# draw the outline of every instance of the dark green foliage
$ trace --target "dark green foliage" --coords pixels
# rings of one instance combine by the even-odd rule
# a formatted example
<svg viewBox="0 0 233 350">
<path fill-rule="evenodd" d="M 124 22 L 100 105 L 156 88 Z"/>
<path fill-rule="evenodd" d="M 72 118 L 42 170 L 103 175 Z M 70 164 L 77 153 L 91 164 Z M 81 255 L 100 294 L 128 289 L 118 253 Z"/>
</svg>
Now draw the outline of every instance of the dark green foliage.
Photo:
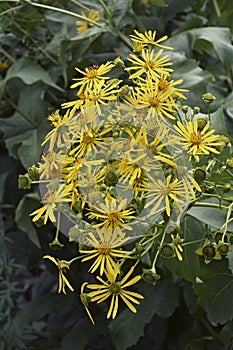
<svg viewBox="0 0 233 350">
<path fill-rule="evenodd" d="M 136 315 L 123 308 L 115 321 L 106 321 L 102 312 L 106 305 L 90 305 L 96 322 L 96 327 L 90 323 L 79 297 L 81 282 L 92 278 L 80 264 L 73 264 L 69 277 L 80 281 L 75 288 L 75 292 L 66 296 L 57 294 L 54 288 L 57 280 L 57 269 L 44 264 L 43 255 L 52 253 L 48 245 L 54 238 L 56 228 L 36 228 L 27 214 L 39 207 L 40 198 L 36 188 L 33 193 L 27 190 L 17 191 L 17 176 L 39 161 L 42 149 L 40 145 L 49 128 L 47 116 L 64 102 L 73 98 L 74 92 L 69 89 L 77 66 L 82 68 L 90 64 L 99 64 L 119 56 L 123 57 L 129 52 L 127 35 L 132 33 L 135 28 L 142 31 L 147 29 L 158 30 L 159 36 L 170 35 L 169 44 L 177 48 L 171 55 L 174 62 L 175 77 L 184 79 L 183 87 L 190 89 L 189 104 L 193 107 L 199 105 L 202 114 L 206 115 L 207 110 L 201 99 L 202 93 L 211 92 L 217 97 L 211 108 L 213 113 L 213 126 L 218 133 L 233 135 L 233 104 L 232 100 L 233 79 L 233 47 L 231 43 L 233 31 L 233 11 L 232 2 L 228 0 L 205 1 L 161 0 L 142 1 L 130 0 L 105 0 L 106 9 L 97 1 L 80 1 L 82 5 L 101 10 L 104 21 L 102 26 L 91 28 L 77 35 L 75 21 L 79 19 L 74 16 L 37 6 L 40 2 L 20 1 L 16 2 L 0 1 L 0 64 L 8 59 L 8 67 L 0 70 L 0 312 L 0 350 L 59 350 L 136 350 L 146 349 L 214 350 L 231 349 L 233 338 L 233 254 L 206 265 L 201 257 L 193 252 L 203 244 L 198 242 L 184 248 L 184 261 L 159 259 L 159 272 L 161 278 L 154 287 L 141 281 L 139 288 L 144 297 Z M 184 237 L 189 241 L 195 241 L 201 238 L 207 224 L 217 230 L 223 225 L 226 213 L 218 209 L 206 209 L 195 207 L 190 210 L 184 222 Z M 75 1 L 51 0 L 42 4 L 81 14 L 83 10 Z M 62 241 L 67 258 L 72 258 L 77 249 L 75 245 L 68 251 L 68 239 L 63 236 Z M 149 256 L 141 267 L 148 268 Z M 106 11 L 110 11 L 113 17 L 108 21 Z M 232 232 L 232 222 L 227 229 Z"/>
</svg>

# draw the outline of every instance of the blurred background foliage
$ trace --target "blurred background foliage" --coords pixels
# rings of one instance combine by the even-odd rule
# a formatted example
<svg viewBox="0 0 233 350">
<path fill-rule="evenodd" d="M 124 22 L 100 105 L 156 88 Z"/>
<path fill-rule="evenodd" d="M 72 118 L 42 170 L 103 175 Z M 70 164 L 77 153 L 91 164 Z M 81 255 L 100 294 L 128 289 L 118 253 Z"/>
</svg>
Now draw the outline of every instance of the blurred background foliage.
<svg viewBox="0 0 233 350">
<path fill-rule="evenodd" d="M 157 31 L 159 36 L 168 35 L 170 45 L 176 49 L 171 54 L 174 64 L 174 78 L 185 79 L 182 87 L 190 89 L 187 104 L 200 107 L 202 113 L 206 113 L 206 105 L 200 100 L 203 93 L 210 92 L 217 97 L 211 107 L 213 115 L 213 126 L 217 132 L 233 137 L 233 48 L 232 44 L 233 24 L 233 9 L 231 0 L 99 0 L 88 1 L 64 0 L 22 1 L 18 0 L 4 1 L 0 0 L 0 184 L 0 350 L 41 349 L 84 350 L 107 350 L 172 349 L 203 349 L 212 350 L 233 349 L 233 257 L 206 265 L 196 255 L 189 261 L 170 263 L 163 270 L 163 277 L 156 286 L 150 286 L 141 281 L 140 289 L 145 297 L 135 316 L 124 308 L 116 320 L 107 322 L 102 312 L 104 305 L 92 307 L 97 326 L 92 326 L 80 301 L 79 292 L 82 281 L 90 279 L 87 273 L 78 263 L 73 265 L 69 276 L 71 280 L 77 275 L 80 282 L 75 286 L 77 291 L 66 296 L 56 294 L 57 268 L 43 261 L 42 255 L 55 253 L 48 245 L 53 241 L 55 230 L 54 225 L 44 228 L 35 228 L 28 215 L 37 206 L 40 200 L 38 189 L 17 191 L 17 176 L 38 161 L 42 150 L 40 144 L 50 127 L 46 117 L 64 102 L 73 99 L 74 92 L 69 89 L 77 66 L 82 69 L 91 64 L 100 64 L 119 56 L 123 58 L 129 53 L 128 36 L 135 28 L 143 32 L 150 29 Z M 88 15 L 87 9 L 99 10 L 101 15 L 96 27 L 87 24 L 87 30 L 78 33 L 76 22 L 82 13 Z M 185 234 L 197 239 L 204 228 L 196 219 L 202 213 L 193 210 L 187 218 L 188 229 Z M 77 248 L 70 244 L 64 235 L 61 240 L 65 246 L 62 251 L 62 257 L 70 258 Z M 215 228 L 222 219 L 207 211 L 201 217 L 203 225 L 215 222 Z M 207 279 L 205 284 L 197 283 L 195 272 L 199 271 L 198 277 Z M 119 71 L 113 70 L 119 78 Z"/>
</svg>

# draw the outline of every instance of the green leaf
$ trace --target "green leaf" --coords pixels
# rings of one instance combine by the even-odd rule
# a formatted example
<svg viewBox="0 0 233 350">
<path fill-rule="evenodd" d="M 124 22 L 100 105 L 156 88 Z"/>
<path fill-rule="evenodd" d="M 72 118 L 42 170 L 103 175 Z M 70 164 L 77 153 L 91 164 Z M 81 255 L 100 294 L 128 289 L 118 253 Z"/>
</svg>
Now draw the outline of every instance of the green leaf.
<svg viewBox="0 0 233 350">
<path fill-rule="evenodd" d="M 6 78 L 2 81 L 1 87 L 0 85 L 1 90 L 3 90 L 5 86 L 6 83 L 12 79 L 16 78 L 20 79 L 27 85 L 31 85 L 39 81 L 41 81 L 45 84 L 50 86 L 60 91 L 64 90 L 56 84 L 50 76 L 48 72 L 47 72 L 38 64 L 26 58 L 22 58 L 18 60 L 7 70 Z"/>
<path fill-rule="evenodd" d="M 155 287 L 147 286 L 144 288 L 140 288 L 140 292 L 145 298 L 137 308 L 137 314 L 132 313 L 129 309 L 125 309 L 116 319 L 111 321 L 109 325 L 109 329 L 111 337 L 115 345 L 117 350 L 125 350 L 137 343 L 138 339 L 143 335 L 145 326 L 150 320 L 156 314 L 164 318 L 169 317 L 172 315 L 179 303 L 179 298 L 178 289 L 166 275 Z M 126 331 L 130 329 L 130 332 Z"/>
<path fill-rule="evenodd" d="M 213 227 L 213 228 L 220 229 L 225 222 L 226 220 L 226 211 L 223 211 L 217 208 L 207 207 L 206 206 L 200 207 L 196 207 L 194 206 L 189 209 L 188 214 L 189 215 L 204 223 L 209 225 Z M 233 229 L 233 224 L 231 221 L 228 226 L 228 230 L 231 232 Z M 208 202 L 215 203 L 213 202 L 217 203 L 215 199 L 212 198 L 208 200 Z M 203 201 L 203 203 L 207 202 L 207 201 Z"/>
<path fill-rule="evenodd" d="M 233 62 L 233 47 L 231 43 L 231 39 L 230 32 L 229 28 L 213 27 L 205 27 L 203 28 L 198 28 L 192 29 L 176 35 L 170 39 L 170 43 L 175 47 L 180 49 L 184 51 L 188 57 L 192 57 L 192 50 L 196 50 L 203 51 L 203 40 L 205 41 L 208 42 L 208 50 L 210 49 L 210 45 L 212 46 L 217 56 L 228 72 Z M 198 41 L 200 39 L 199 43 L 201 46 L 199 50 Z"/>
<path fill-rule="evenodd" d="M 76 42 L 80 41 L 85 40 L 92 37 L 96 35 L 99 35 L 105 32 L 109 31 L 109 27 L 107 26 L 103 26 L 105 27 L 94 27 L 90 28 L 84 32 L 79 34 L 76 36 L 70 39 L 71 42 L 78 41 Z"/>
<path fill-rule="evenodd" d="M 40 159 L 43 149 L 41 148 L 41 144 L 43 140 L 46 133 L 47 127 L 47 123 L 48 122 L 44 121 L 39 129 L 31 130 L 24 134 L 25 138 L 22 143 L 18 149 L 18 156 L 22 164 L 25 168 L 26 169 L 32 165 L 37 163 Z"/>
<path fill-rule="evenodd" d="M 233 293 L 233 276 L 227 268 L 227 263 L 225 259 L 221 261 L 215 262 L 214 261 L 207 265 L 203 264 L 202 270 L 199 276 L 203 282 L 194 284 L 194 289 L 199 298 L 199 302 L 203 305 L 207 313 L 210 322 L 222 324 L 233 319 L 233 301 L 232 297 Z"/>
<path fill-rule="evenodd" d="M 162 0 L 152 0 L 150 1 L 152 5 L 159 7 L 166 7 L 169 5 Z"/>
<path fill-rule="evenodd" d="M 39 194 L 32 193 L 25 195 L 20 201 L 16 209 L 15 216 L 15 220 L 19 229 L 27 233 L 28 236 L 31 241 L 39 248 L 40 248 L 40 243 L 38 239 L 34 224 L 33 224 L 29 215 L 38 204 L 38 202 L 40 199 L 38 195 Z"/>
<path fill-rule="evenodd" d="M 228 134 L 226 126 L 225 121 L 223 110 L 223 106 L 220 107 L 220 108 L 213 113 L 211 115 L 211 126 L 214 130 L 215 128 L 216 133 L 225 135 L 227 136 Z"/>
<path fill-rule="evenodd" d="M 165 259 L 163 260 L 165 265 L 175 274 L 180 277 L 189 281 L 195 281 L 197 275 L 200 269 L 200 261 L 199 256 L 194 252 L 200 246 L 201 242 L 197 242 L 183 247 L 184 252 L 182 253 L 183 261 L 179 261 L 177 258 Z M 185 218 L 184 229 L 184 243 L 197 241 L 205 237 L 205 232 L 203 232 L 203 229 L 198 221 L 188 216 Z"/>
</svg>

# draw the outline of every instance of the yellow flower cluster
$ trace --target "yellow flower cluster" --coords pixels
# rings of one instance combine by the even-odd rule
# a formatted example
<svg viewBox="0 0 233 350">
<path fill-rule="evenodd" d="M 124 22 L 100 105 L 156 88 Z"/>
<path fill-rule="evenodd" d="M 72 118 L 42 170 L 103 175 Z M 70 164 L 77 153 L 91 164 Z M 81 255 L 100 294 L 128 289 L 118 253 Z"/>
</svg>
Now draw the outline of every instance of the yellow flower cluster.
<svg viewBox="0 0 233 350">
<path fill-rule="evenodd" d="M 125 67 L 120 58 L 114 61 L 88 67 L 83 70 L 76 68 L 79 75 L 71 87 L 76 90 L 76 100 L 62 104 L 63 110 L 55 112 L 48 118 L 53 128 L 48 134 L 42 144 L 45 148 L 39 167 L 43 207 L 36 210 L 32 213 L 34 223 L 41 219 L 45 225 L 49 219 L 57 225 L 59 232 L 61 220 L 64 216 L 71 226 L 68 233 L 70 240 L 80 242 L 79 255 L 71 261 L 79 259 L 83 262 L 93 260 L 89 270 L 92 274 L 99 270 L 97 278 L 102 284 L 82 284 L 81 299 L 92 321 L 93 320 L 87 307 L 90 301 L 99 303 L 111 297 L 107 318 L 115 318 L 118 310 L 119 297 L 132 312 L 137 312 L 133 304 L 139 304 L 138 300 L 143 298 L 140 294 L 126 289 L 139 281 L 142 276 L 138 275 L 129 280 L 138 261 L 136 247 L 124 251 L 121 247 L 141 237 L 142 247 L 147 244 L 144 236 L 152 227 L 155 233 L 156 222 L 165 222 L 165 216 L 169 219 L 174 212 L 176 220 L 188 202 L 196 199 L 196 191 L 201 192 L 201 188 L 192 175 L 187 156 L 199 161 L 201 155 L 218 152 L 217 148 L 220 144 L 218 135 L 214 135 L 209 123 L 200 131 L 197 120 L 186 121 L 169 124 L 171 119 L 175 121 L 180 99 L 185 99 L 184 93 L 188 90 L 177 87 L 183 80 L 172 80 L 172 63 L 164 50 L 173 49 L 163 44 L 167 37 L 156 39 L 156 32 L 149 31 L 143 34 L 136 31 L 131 35 L 133 52 L 128 59 L 129 66 Z M 65 292 L 65 285 L 73 292 L 73 288 L 64 275 L 71 262 L 61 261 L 49 256 L 45 256 L 57 265 L 59 272 L 59 292 Z M 127 82 L 110 77 L 119 61 L 129 75 Z M 173 242 L 178 259 L 182 261 L 180 240 L 172 234 L 170 238 Z M 135 263 L 122 278 L 123 265 L 126 260 Z M 84 286 L 93 291 L 84 294 Z M 79 32 L 85 30 L 78 22 Z"/>
</svg>

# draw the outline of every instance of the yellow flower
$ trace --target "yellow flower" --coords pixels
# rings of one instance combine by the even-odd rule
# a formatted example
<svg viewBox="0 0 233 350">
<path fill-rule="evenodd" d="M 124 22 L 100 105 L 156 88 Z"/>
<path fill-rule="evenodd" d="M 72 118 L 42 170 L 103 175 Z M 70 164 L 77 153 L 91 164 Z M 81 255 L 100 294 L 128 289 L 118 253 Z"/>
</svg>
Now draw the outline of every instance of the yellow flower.
<svg viewBox="0 0 233 350">
<path fill-rule="evenodd" d="M 106 142 L 112 139 L 111 137 L 105 137 L 106 134 L 110 131 L 111 131 L 111 127 L 103 128 L 103 124 L 101 122 L 96 128 L 89 126 L 84 127 L 82 130 L 78 131 L 77 135 L 73 138 L 72 143 L 77 144 L 78 144 L 76 147 L 71 150 L 70 155 L 74 155 L 79 158 L 82 157 L 86 156 L 93 150 L 97 152 L 97 148 L 105 149 L 106 145 Z M 100 130 L 103 129 L 102 131 Z"/>
<path fill-rule="evenodd" d="M 71 291 L 74 291 L 73 287 L 71 285 L 66 277 L 65 278 L 64 271 L 65 271 L 70 268 L 70 264 L 68 261 L 56 259 L 55 258 L 48 255 L 42 257 L 45 258 L 46 258 L 52 261 L 58 268 L 59 274 L 59 278 L 58 293 L 63 292 L 65 295 L 66 293 L 65 289 L 66 285 Z"/>
<path fill-rule="evenodd" d="M 126 153 L 124 157 L 119 164 L 120 173 L 120 177 L 119 181 L 123 181 L 124 184 L 127 180 L 131 186 L 134 182 L 134 180 L 139 179 L 144 175 L 151 171 L 153 169 L 157 169 L 159 168 L 159 164 L 154 157 L 147 152 L 145 147 L 140 147 L 138 144 L 138 147 L 134 149 L 133 147 L 132 147 L 131 151 Z"/>
<path fill-rule="evenodd" d="M 168 97 L 173 102 L 175 101 L 173 100 L 178 98 L 182 99 L 186 99 L 186 97 L 181 93 L 183 92 L 187 92 L 190 90 L 179 88 L 177 88 L 176 85 L 180 84 L 184 81 L 182 79 L 176 80 L 176 81 L 168 79 L 168 76 L 164 76 L 159 78 L 158 86 L 158 90 L 161 91 L 167 91 L 171 92 Z"/>
<path fill-rule="evenodd" d="M 165 56 L 160 57 L 163 52 L 162 48 L 155 56 L 154 50 L 153 49 L 150 53 L 148 50 L 143 49 L 141 54 L 142 58 L 139 58 L 137 55 L 131 54 L 130 55 L 131 58 L 127 59 L 132 63 L 132 66 L 124 69 L 128 71 L 135 70 L 136 70 L 136 72 L 130 75 L 128 79 L 133 79 L 138 78 L 145 74 L 152 77 L 152 78 L 157 79 L 162 75 L 169 75 L 173 70 L 173 69 L 166 67 L 172 65 L 172 64 L 168 59 L 168 55 L 163 55 Z"/>
<path fill-rule="evenodd" d="M 134 43 L 140 43 L 144 45 L 144 46 L 151 45 L 156 47 L 157 46 L 166 49 L 174 50 L 172 49 L 174 48 L 160 44 L 160 43 L 168 39 L 168 36 L 164 36 L 161 38 L 157 40 L 155 40 L 157 32 L 155 31 L 152 32 L 151 30 L 147 31 L 143 34 L 144 33 L 140 33 L 136 30 L 134 30 L 135 35 L 130 35 L 131 38 Z"/>
<path fill-rule="evenodd" d="M 42 201 L 43 205 L 44 206 L 40 208 L 31 213 L 30 216 L 35 215 L 33 219 L 31 220 L 34 222 L 40 219 L 42 215 L 45 215 L 44 220 L 44 226 L 47 222 L 48 218 L 53 222 L 57 221 L 56 220 L 54 213 L 56 209 L 56 204 L 67 202 L 69 202 L 72 200 L 69 198 L 67 198 L 67 196 L 70 190 L 71 190 L 72 184 L 68 186 L 66 186 L 60 185 L 58 189 L 57 190 L 49 191 L 45 194 Z"/>
<path fill-rule="evenodd" d="M 133 304 L 139 304 L 139 301 L 136 299 L 145 299 L 142 295 L 135 292 L 129 291 L 125 288 L 137 283 L 141 279 L 140 275 L 135 276 L 132 280 L 127 281 L 133 272 L 135 267 L 132 267 L 129 271 L 123 278 L 120 282 L 116 281 L 116 274 L 112 275 L 113 274 L 106 274 L 108 280 L 107 282 L 98 276 L 97 275 L 97 279 L 103 284 L 89 284 L 86 286 L 94 291 L 88 293 L 88 296 L 91 298 L 91 302 L 97 301 L 97 303 L 101 303 L 108 298 L 111 297 L 111 301 L 109 309 L 108 308 L 107 318 L 115 318 L 118 310 L 119 296 L 127 306 L 132 312 L 136 313 L 137 311 Z"/>
<path fill-rule="evenodd" d="M 81 20 L 80 21 L 76 21 L 75 23 L 77 26 L 77 33 L 80 34 L 86 31 L 90 28 L 91 23 L 89 21 Z M 93 10 L 93 9 L 88 13 L 88 17 L 84 12 L 81 12 L 81 14 L 84 18 L 97 22 L 100 20 L 100 14 L 98 10 Z"/>
<path fill-rule="evenodd" d="M 53 179 L 58 178 L 59 180 L 62 176 L 62 169 L 65 159 L 66 156 L 61 152 L 56 153 L 55 151 L 51 150 L 49 150 L 43 154 L 41 158 L 42 162 L 40 164 L 39 162 L 39 167 L 40 179 Z"/>
<path fill-rule="evenodd" d="M 171 210 L 170 200 L 173 200 L 178 206 L 188 200 L 185 193 L 184 189 L 181 185 L 181 182 L 176 178 L 171 182 L 172 177 L 171 174 L 167 176 L 166 181 L 159 179 L 148 174 L 148 180 L 145 181 L 143 190 L 149 192 L 143 196 L 146 198 L 153 198 L 147 202 L 146 201 L 145 208 L 147 208 L 155 203 L 153 207 L 150 209 L 150 213 L 154 213 L 158 210 L 162 210 L 165 205 L 167 215 L 170 216 Z"/>
<path fill-rule="evenodd" d="M 129 251 L 123 251 L 116 248 L 127 242 L 130 238 L 123 238 L 118 235 L 114 230 L 105 228 L 101 230 L 97 229 L 97 237 L 91 232 L 88 233 L 87 244 L 92 246 L 95 249 L 87 250 L 80 249 L 80 253 L 88 255 L 82 259 L 82 262 L 95 258 L 96 258 L 89 270 L 92 273 L 100 267 L 100 276 L 103 275 L 104 270 L 112 274 L 120 272 L 118 263 L 113 259 L 118 258 L 129 258 L 129 255 L 133 252 Z"/>
<path fill-rule="evenodd" d="M 154 118 L 159 118 L 163 121 L 165 116 L 166 117 L 171 119 L 175 119 L 174 115 L 173 117 L 174 110 L 178 108 L 177 104 L 169 99 L 170 94 L 171 96 L 171 91 L 160 91 L 158 88 L 158 83 L 149 78 L 144 81 L 138 82 L 138 86 L 133 90 L 130 96 L 126 96 L 125 99 L 127 101 L 131 104 L 146 107 L 144 108 L 149 108 L 148 112 L 148 116 Z"/>
<path fill-rule="evenodd" d="M 51 122 L 54 128 L 47 134 L 44 140 L 41 145 L 41 146 L 45 145 L 50 140 L 49 149 L 53 150 L 55 145 L 60 148 L 62 144 L 67 144 L 67 143 L 70 138 L 69 131 L 69 127 L 74 123 L 73 120 L 73 113 L 72 113 L 68 110 L 63 117 L 60 115 L 59 110 L 56 110 L 55 112 L 51 114 L 48 118 Z"/>
<path fill-rule="evenodd" d="M 208 155 L 211 153 L 219 154 L 219 151 L 214 147 L 221 146 L 221 139 L 220 135 L 212 135 L 216 130 L 209 130 L 210 126 L 209 121 L 202 130 L 198 130 L 198 120 L 196 119 L 193 121 L 185 121 L 185 126 L 180 122 L 178 120 L 177 125 L 174 125 L 175 130 L 180 134 L 179 140 L 183 147 L 187 150 L 190 155 L 190 160 L 192 156 L 199 162 L 199 155 Z"/>
<path fill-rule="evenodd" d="M 80 70 L 79 68 L 75 68 L 78 72 L 82 74 L 84 76 L 81 78 L 74 78 L 73 80 L 78 81 L 72 85 L 71 84 L 71 88 L 73 88 L 80 87 L 79 92 L 80 93 L 87 87 L 93 88 L 93 86 L 101 80 L 105 80 L 110 78 L 105 76 L 115 65 L 110 61 L 107 61 L 105 64 L 101 64 L 100 66 L 95 65 L 88 67 L 86 67 L 84 71 Z"/>
<path fill-rule="evenodd" d="M 123 199 L 119 197 L 117 200 L 113 198 L 110 200 L 105 199 L 105 203 L 99 203 L 97 207 L 91 207 L 88 216 L 91 219 L 97 219 L 103 221 L 94 225 L 94 227 L 113 228 L 117 232 L 121 232 L 120 227 L 130 230 L 133 228 L 125 223 L 125 220 L 129 220 L 135 217 L 133 214 L 135 212 L 131 209 L 127 209 L 127 198 Z"/>
<path fill-rule="evenodd" d="M 118 86 L 120 82 L 118 79 L 108 80 L 107 84 L 104 80 L 95 81 L 97 82 L 91 87 L 86 87 L 85 91 L 76 93 L 79 99 L 74 101 L 67 102 L 62 104 L 63 108 L 68 108 L 73 107 L 71 112 L 73 112 L 80 108 L 87 108 L 95 106 L 97 110 L 98 114 L 101 114 L 101 110 L 100 105 L 106 105 L 110 101 L 115 101 L 118 97 L 119 88 Z"/>
</svg>

